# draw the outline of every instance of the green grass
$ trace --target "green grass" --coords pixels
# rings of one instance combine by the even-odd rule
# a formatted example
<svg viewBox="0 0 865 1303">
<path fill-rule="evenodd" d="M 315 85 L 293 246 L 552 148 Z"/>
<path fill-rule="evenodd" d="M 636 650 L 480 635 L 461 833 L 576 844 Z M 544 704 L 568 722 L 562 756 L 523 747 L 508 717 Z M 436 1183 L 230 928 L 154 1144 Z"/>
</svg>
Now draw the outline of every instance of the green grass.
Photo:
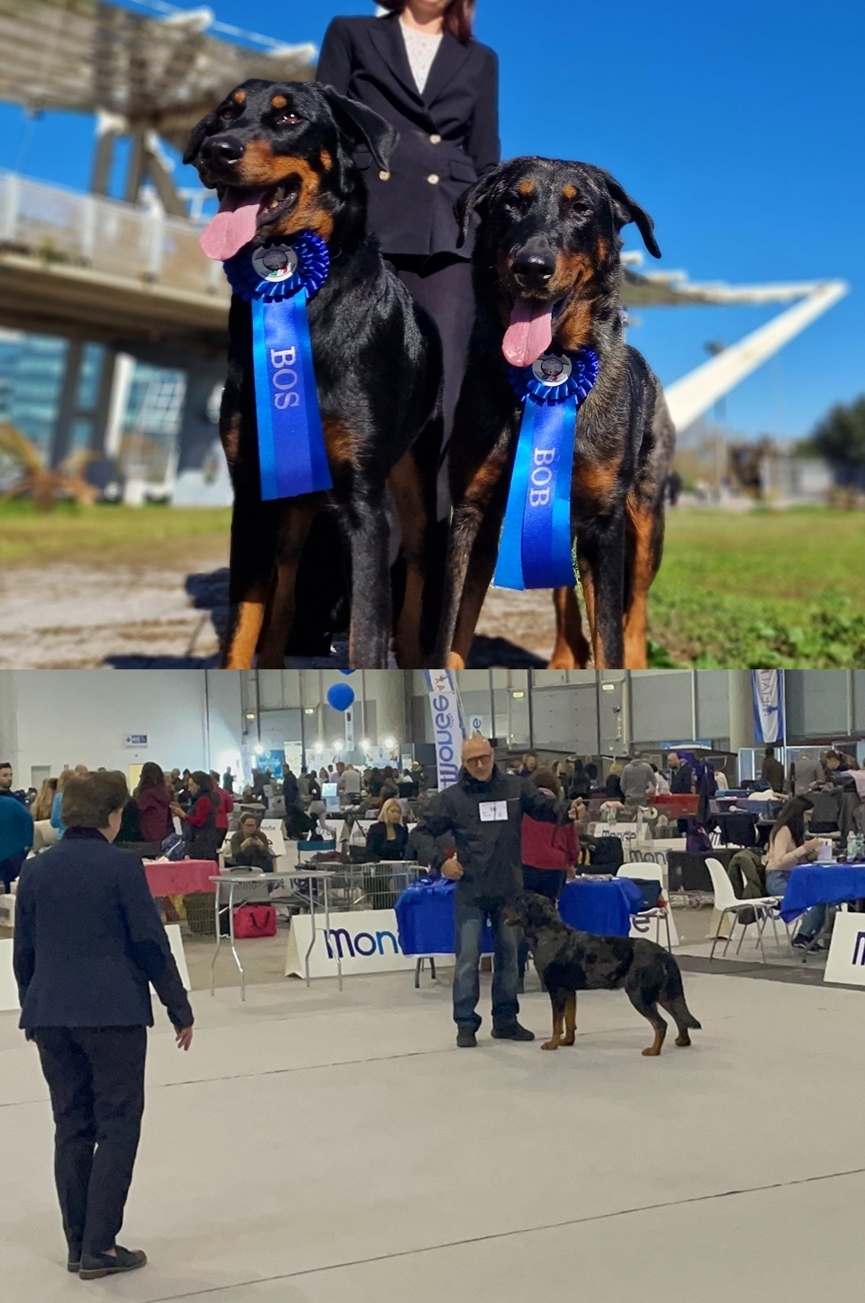
<svg viewBox="0 0 865 1303">
<path fill-rule="evenodd" d="M 61 503 L 50 513 L 36 512 L 28 502 L 14 501 L 0 504 L 0 563 L 59 561 L 86 563 L 98 564 L 97 553 L 128 562 L 137 558 L 143 565 L 159 559 L 162 545 L 184 540 L 197 540 L 212 536 L 216 543 L 227 538 L 230 520 L 230 508 L 176 508 L 160 505 L 150 505 L 139 508 L 109 505 L 80 507 L 72 503 Z"/>
<path fill-rule="evenodd" d="M 677 509 L 668 513 L 664 563 L 650 595 L 650 662 L 653 666 L 838 668 L 865 666 L 865 514 L 818 508 L 776 513 L 761 509 L 747 514 Z M 212 548 L 214 557 L 226 557 L 230 509 L 100 506 L 88 509 L 64 503 L 50 514 L 37 513 L 27 503 L 0 503 L 0 564 L 70 562 L 97 567 L 114 561 L 154 566 L 169 556 L 175 565 L 187 546 L 190 554 Z"/>
<path fill-rule="evenodd" d="M 651 663 L 655 665 L 693 664 L 699 667 L 800 667 L 831 668 L 865 666 L 865 516 L 860 512 L 842 512 L 821 508 L 804 508 L 781 513 L 760 510 L 744 515 L 709 510 L 669 511 L 664 562 L 650 595 Z"/>
</svg>

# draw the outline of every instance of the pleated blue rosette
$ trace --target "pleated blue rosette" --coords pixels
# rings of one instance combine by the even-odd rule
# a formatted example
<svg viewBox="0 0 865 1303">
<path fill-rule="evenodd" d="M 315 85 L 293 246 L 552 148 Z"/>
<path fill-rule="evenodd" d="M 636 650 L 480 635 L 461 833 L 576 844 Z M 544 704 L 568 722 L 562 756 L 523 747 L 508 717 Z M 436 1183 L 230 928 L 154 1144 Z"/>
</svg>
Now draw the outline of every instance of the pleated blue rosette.
<svg viewBox="0 0 865 1303">
<path fill-rule="evenodd" d="M 552 348 L 527 368 L 508 367 L 509 382 L 524 405 L 494 579 L 495 586 L 519 590 L 574 585 L 575 573 L 571 541 L 570 492 L 578 410 L 596 382 L 599 362 L 593 350 L 584 349 L 571 353 Z"/>
<path fill-rule="evenodd" d="M 269 501 L 332 488 L 318 403 L 306 303 L 318 292 L 329 274 L 330 257 L 324 240 L 307 230 L 286 240 L 276 239 L 252 249 L 247 247 L 222 265 L 234 293 L 251 305 L 254 376 L 262 500 Z"/>
</svg>

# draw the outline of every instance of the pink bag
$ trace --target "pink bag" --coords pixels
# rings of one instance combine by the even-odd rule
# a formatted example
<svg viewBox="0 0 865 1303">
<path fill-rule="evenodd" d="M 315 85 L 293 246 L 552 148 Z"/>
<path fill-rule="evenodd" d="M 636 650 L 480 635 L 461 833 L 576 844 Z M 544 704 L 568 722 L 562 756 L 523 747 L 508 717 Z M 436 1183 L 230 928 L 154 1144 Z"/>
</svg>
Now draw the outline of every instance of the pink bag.
<svg viewBox="0 0 865 1303">
<path fill-rule="evenodd" d="M 239 905 L 234 912 L 234 927 L 235 937 L 244 939 L 275 936 L 277 931 L 276 911 L 274 906 L 269 904 L 250 904 Z"/>
</svg>

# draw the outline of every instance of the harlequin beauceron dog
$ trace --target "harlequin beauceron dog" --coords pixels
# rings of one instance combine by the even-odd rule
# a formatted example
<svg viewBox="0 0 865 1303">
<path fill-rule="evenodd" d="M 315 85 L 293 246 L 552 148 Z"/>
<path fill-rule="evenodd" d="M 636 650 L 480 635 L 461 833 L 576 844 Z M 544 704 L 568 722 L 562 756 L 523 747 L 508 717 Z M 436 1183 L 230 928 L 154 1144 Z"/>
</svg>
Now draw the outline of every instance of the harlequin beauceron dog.
<svg viewBox="0 0 865 1303">
<path fill-rule="evenodd" d="M 393 629 L 386 492 L 389 488 L 398 510 L 405 561 L 405 590 L 395 632 L 396 658 L 403 667 L 423 664 L 419 641 L 428 528 L 435 517 L 435 464 L 422 466 L 414 450 L 419 436 L 438 419 L 442 348 L 434 325 L 383 262 L 377 243 L 367 234 L 365 192 L 353 158 L 355 150 L 369 151 L 376 166 L 385 170 L 398 133 L 375 112 L 321 85 L 251 79 L 236 88 L 194 128 L 183 161 L 194 163 L 204 184 L 218 192 L 221 210 L 211 227 L 209 255 L 225 260 L 243 249 L 309 230 L 325 242 L 330 258 L 329 275 L 307 308 L 314 370 L 332 490 L 262 502 L 256 420 L 250 304 L 234 294 L 230 308 L 228 372 L 219 425 L 234 487 L 230 571 L 230 617 L 223 653 L 224 667 L 282 667 L 292 631 L 317 615 L 298 601 L 299 566 L 312 524 L 323 510 L 334 514 L 340 533 L 324 531 L 325 549 L 312 558 L 324 585 L 343 560 L 330 554 L 341 536 L 350 576 L 349 662 L 356 667 L 387 667 Z"/>
<path fill-rule="evenodd" d="M 505 910 L 510 925 L 521 925 L 542 982 L 550 997 L 553 1017 L 552 1037 L 541 1047 L 547 1051 L 575 1044 L 577 990 L 624 988 L 634 1008 L 648 1020 L 654 1029 L 654 1043 L 641 1052 L 646 1056 L 660 1055 L 668 1025 L 658 1011 L 659 1004 L 674 1020 L 678 1029 L 677 1046 L 690 1046 L 689 1030 L 702 1028 L 687 1008 L 679 965 L 670 953 L 650 940 L 616 936 L 602 937 L 575 930 L 562 921 L 553 902 L 535 893 L 526 892 Z"/>
<path fill-rule="evenodd" d="M 579 409 L 571 488 L 571 529 L 588 618 L 591 647 L 584 634 L 574 587 L 554 590 L 557 636 L 551 667 L 584 668 L 592 652 L 595 667 L 646 667 L 646 595 L 660 564 L 664 529 L 664 488 L 672 463 L 674 431 L 659 383 L 641 355 L 624 342 L 619 231 L 635 221 L 650 254 L 660 257 L 650 217 L 607 172 L 587 164 L 521 156 L 490 171 L 458 201 L 458 214 L 464 235 L 473 212 L 480 216 L 473 263 L 477 316 L 450 448 L 450 475 L 453 510 L 444 612 L 436 662 L 458 668 L 465 666 L 480 611 L 495 569 L 499 537 L 514 460 L 522 407 L 508 380 L 508 364 L 529 367 L 552 345 L 571 352 L 592 348 L 598 357 L 597 382 Z"/>
</svg>

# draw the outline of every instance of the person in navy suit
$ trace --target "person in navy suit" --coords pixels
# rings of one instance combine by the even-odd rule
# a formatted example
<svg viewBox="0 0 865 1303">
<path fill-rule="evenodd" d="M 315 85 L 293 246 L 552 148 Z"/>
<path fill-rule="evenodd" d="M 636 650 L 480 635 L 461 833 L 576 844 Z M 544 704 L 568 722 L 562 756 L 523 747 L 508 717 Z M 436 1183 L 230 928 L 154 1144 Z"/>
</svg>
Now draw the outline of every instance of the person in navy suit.
<svg viewBox="0 0 865 1303">
<path fill-rule="evenodd" d="M 147 1262 L 144 1252 L 127 1250 L 116 1244 L 133 1170 L 143 1113 L 147 1028 L 154 1024 L 148 983 L 154 987 L 174 1027 L 178 1046 L 187 1051 L 192 1041 L 193 1014 L 139 858 L 112 846 L 129 793 L 123 774 L 102 772 L 69 779 L 63 794 L 64 839 L 24 865 L 17 894 L 14 966 L 22 1012 L 19 1025 L 36 1044 L 50 1093 L 55 1126 L 55 1178 L 68 1247 L 68 1269 L 87 1280 L 137 1268 Z"/>
<path fill-rule="evenodd" d="M 470 261 L 472 237 L 461 248 L 454 205 L 459 195 L 500 161 L 498 114 L 498 63 L 496 53 L 473 38 L 474 0 L 385 0 L 382 7 L 392 12 L 380 17 L 340 17 L 333 20 L 324 36 L 316 79 L 373 108 L 397 129 L 400 138 L 386 171 L 374 168 L 369 152 L 359 148 L 353 156 L 364 177 L 368 199 L 368 223 L 386 258 L 419 304 L 433 317 L 442 338 L 444 362 L 444 437 L 447 441 L 465 367 L 474 311 Z"/>
</svg>

